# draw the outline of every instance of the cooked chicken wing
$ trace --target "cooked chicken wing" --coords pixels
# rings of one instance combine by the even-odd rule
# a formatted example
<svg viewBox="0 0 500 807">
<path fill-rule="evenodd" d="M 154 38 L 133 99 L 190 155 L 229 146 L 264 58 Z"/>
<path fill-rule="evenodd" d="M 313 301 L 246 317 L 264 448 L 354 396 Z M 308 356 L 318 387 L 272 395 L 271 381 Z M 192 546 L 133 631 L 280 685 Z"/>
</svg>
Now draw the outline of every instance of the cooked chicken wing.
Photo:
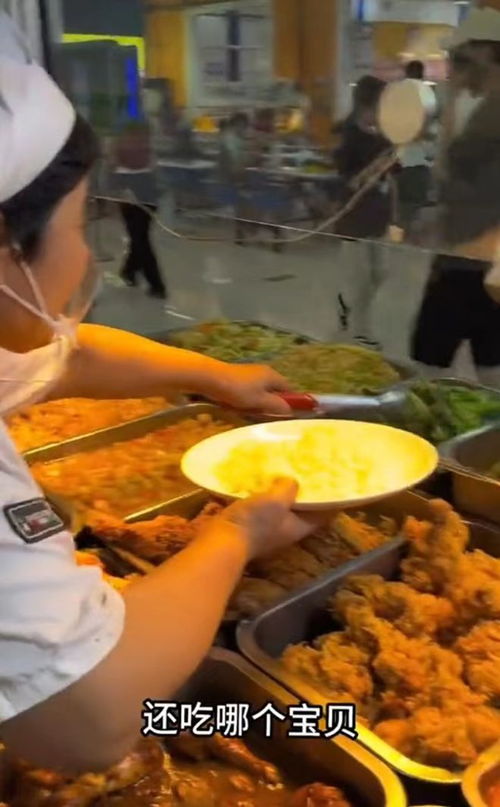
<svg viewBox="0 0 500 807">
<path fill-rule="evenodd" d="M 195 534 L 193 523 L 183 518 L 175 516 L 159 516 L 155 519 L 129 524 L 122 520 L 99 512 L 91 512 L 87 522 L 94 533 L 109 543 L 117 545 L 153 563 L 160 563 L 183 549 L 193 538 Z"/>
<path fill-rule="evenodd" d="M 254 562 L 251 568 L 256 574 L 274 582 L 288 590 L 298 587 L 327 572 L 328 568 L 300 546 L 294 546 Z"/>
<path fill-rule="evenodd" d="M 11 807 L 91 807 L 98 799 L 131 786 L 147 775 L 163 774 L 164 752 L 160 744 L 156 740 L 147 739 L 141 741 L 134 752 L 130 754 L 120 763 L 102 774 L 85 774 L 75 779 L 71 779 L 55 772 L 32 768 L 22 762 L 17 765 L 17 785 Z"/>
<path fill-rule="evenodd" d="M 353 552 L 357 555 L 370 551 L 384 544 L 388 539 L 388 533 L 390 521 L 383 522 L 384 531 L 370 524 L 364 520 L 363 514 L 357 514 L 356 518 L 344 513 L 339 513 L 333 520 L 332 525 L 333 529 Z"/>
<path fill-rule="evenodd" d="M 215 734 L 211 737 L 201 738 L 184 733 L 176 737 L 168 738 L 168 748 L 175 754 L 180 754 L 194 760 L 199 761 L 206 759 L 219 759 L 253 775 L 260 781 L 270 784 L 279 784 L 282 780 L 278 769 L 273 765 L 259 758 L 248 749 L 244 743 L 239 740 L 225 737 L 220 734 Z"/>
</svg>

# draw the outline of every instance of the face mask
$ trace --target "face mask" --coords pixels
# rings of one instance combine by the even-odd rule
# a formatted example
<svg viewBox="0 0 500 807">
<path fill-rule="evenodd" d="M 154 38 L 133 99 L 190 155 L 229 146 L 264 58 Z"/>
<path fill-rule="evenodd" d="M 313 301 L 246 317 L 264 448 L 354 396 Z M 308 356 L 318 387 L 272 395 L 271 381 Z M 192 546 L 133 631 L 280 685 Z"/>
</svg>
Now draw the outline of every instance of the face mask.
<svg viewBox="0 0 500 807">
<path fill-rule="evenodd" d="M 77 294 L 69 304 L 65 313 L 56 318 L 51 317 L 40 289 L 29 267 L 22 260 L 19 264 L 32 289 L 36 305 L 25 300 L 8 286 L 0 283 L 0 292 L 8 296 L 24 308 L 47 323 L 53 332 L 51 343 L 23 354 L 13 352 L 0 347 L 0 416 L 4 416 L 14 411 L 43 399 L 63 374 L 69 357 L 77 343 L 76 331 L 78 326 L 90 307 L 93 296 L 89 289 L 96 287 L 97 275 L 92 266 Z"/>
</svg>

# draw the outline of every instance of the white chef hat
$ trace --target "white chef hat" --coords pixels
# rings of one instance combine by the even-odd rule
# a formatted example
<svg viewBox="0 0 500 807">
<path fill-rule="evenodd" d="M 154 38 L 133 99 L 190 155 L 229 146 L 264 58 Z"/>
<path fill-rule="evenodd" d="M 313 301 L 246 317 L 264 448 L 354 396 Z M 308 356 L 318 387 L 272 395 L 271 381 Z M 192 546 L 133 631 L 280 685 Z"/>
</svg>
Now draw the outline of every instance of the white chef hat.
<svg viewBox="0 0 500 807">
<path fill-rule="evenodd" d="M 0 202 L 4 202 L 28 186 L 52 161 L 65 144 L 74 126 L 76 115 L 74 108 L 44 69 L 33 63 L 24 63 L 8 58 L 0 52 Z"/>
<path fill-rule="evenodd" d="M 450 49 L 454 49 L 464 44 L 469 41 L 500 41 L 500 11 L 489 7 L 473 9 L 461 25 L 458 26 L 449 44 Z"/>
</svg>

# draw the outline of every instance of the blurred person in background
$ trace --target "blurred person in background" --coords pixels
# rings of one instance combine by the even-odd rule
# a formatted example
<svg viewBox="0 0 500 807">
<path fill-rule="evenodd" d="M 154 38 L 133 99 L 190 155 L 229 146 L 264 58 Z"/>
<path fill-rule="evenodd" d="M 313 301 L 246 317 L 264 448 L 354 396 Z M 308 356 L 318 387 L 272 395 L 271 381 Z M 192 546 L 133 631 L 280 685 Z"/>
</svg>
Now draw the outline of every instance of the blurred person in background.
<svg viewBox="0 0 500 807">
<path fill-rule="evenodd" d="M 397 176 L 397 184 L 399 211 L 398 221 L 403 230 L 408 234 L 416 223 L 416 218 L 419 210 L 428 203 L 432 180 L 431 166 L 435 155 L 434 139 L 431 123 L 422 134 L 420 138 L 402 149 L 400 159 L 401 169 Z M 425 75 L 425 67 L 423 62 L 416 60 L 408 63 L 405 67 L 405 78 L 424 83 Z"/>
<path fill-rule="evenodd" d="M 430 373 L 441 374 L 451 366 L 459 348 L 466 341 L 470 342 L 478 377 L 484 383 L 498 384 L 500 380 L 500 307 L 484 287 L 493 265 L 497 263 L 500 238 L 500 12 L 487 9 L 473 11 L 457 34 L 459 51 L 453 56 L 452 97 L 458 99 L 462 93 L 475 100 L 465 119 L 452 114 L 454 125 L 447 130 L 448 139 L 441 161 L 442 238 L 446 247 L 434 260 L 412 339 L 412 357 L 428 367 Z M 459 41 L 465 36 L 469 38 L 465 42 Z"/>
<path fill-rule="evenodd" d="M 151 241 L 150 233 L 152 221 L 152 214 L 157 210 L 158 193 L 155 179 L 153 154 L 151 144 L 150 129 L 146 122 L 129 123 L 118 137 L 115 146 L 115 179 L 124 198 L 130 197 L 130 201 L 125 201 L 120 204 L 120 212 L 129 238 L 127 255 L 120 274 L 125 283 L 132 287 L 137 286 L 139 277 L 143 275 L 148 285 L 148 293 L 152 296 L 161 299 L 167 299 L 167 291 Z"/>
<path fill-rule="evenodd" d="M 384 177 L 360 198 L 353 209 L 341 218 L 337 224 L 337 233 L 352 240 L 345 243 L 343 260 L 349 268 L 346 289 L 339 296 L 341 322 L 355 340 L 368 347 L 379 348 L 378 343 L 373 335 L 371 316 L 372 303 L 384 278 L 383 249 L 375 242 L 386 234 L 393 215 L 393 200 L 388 177 Z M 386 83 L 370 74 L 360 79 L 354 91 L 352 112 L 334 131 L 341 141 L 333 156 L 342 182 L 339 202 L 342 207 L 353 194 L 350 183 L 361 172 L 392 147 L 390 143 L 379 131 L 377 117 L 379 102 Z"/>
<path fill-rule="evenodd" d="M 220 130 L 219 169 L 219 175 L 223 182 L 240 183 L 244 177 L 244 172 L 250 163 L 249 139 L 250 129 L 250 120 L 247 114 L 243 112 L 237 112 L 226 121 Z"/>
<path fill-rule="evenodd" d="M 405 77 L 411 79 L 423 81 L 425 77 L 425 67 L 423 62 L 419 60 L 412 60 L 405 65 Z"/>
</svg>

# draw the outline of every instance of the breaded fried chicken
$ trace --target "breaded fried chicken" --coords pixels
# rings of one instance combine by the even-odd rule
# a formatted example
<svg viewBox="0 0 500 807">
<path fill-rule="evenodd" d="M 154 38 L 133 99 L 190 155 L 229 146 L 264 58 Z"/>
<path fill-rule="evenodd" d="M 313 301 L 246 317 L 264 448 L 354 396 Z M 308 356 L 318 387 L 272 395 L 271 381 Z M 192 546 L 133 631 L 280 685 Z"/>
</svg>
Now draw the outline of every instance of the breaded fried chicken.
<svg viewBox="0 0 500 807">
<path fill-rule="evenodd" d="M 274 582 L 288 590 L 295 588 L 324 574 L 328 571 L 328 567 L 321 563 L 311 554 L 299 546 L 293 546 L 277 553 L 254 562 L 251 568 L 256 574 Z"/>
<path fill-rule="evenodd" d="M 457 565 L 469 541 L 469 530 L 460 517 L 446 501 L 435 500 L 429 503 L 433 516 L 433 523 L 419 522 L 412 517 L 407 519 L 403 531 L 409 542 L 409 556 L 402 563 L 402 580 L 417 590 L 425 593 L 442 594 L 447 581 L 455 577 Z"/>
<path fill-rule="evenodd" d="M 318 639 L 314 648 L 306 645 L 298 645 L 287 647 L 281 659 L 286 669 L 307 681 L 334 702 L 342 701 L 360 704 L 372 694 L 373 684 L 367 665 L 369 657 L 350 642 L 343 632 Z"/>
<path fill-rule="evenodd" d="M 465 679 L 471 688 L 476 692 L 481 693 L 487 697 L 489 701 L 500 704 L 500 621 L 488 621 L 479 624 L 466 636 L 458 640 L 455 646 L 455 650 L 462 659 L 464 664 L 464 673 Z"/>
<path fill-rule="evenodd" d="M 378 575 L 352 576 L 347 580 L 345 585 L 333 600 L 333 613 L 347 619 L 347 609 L 354 606 L 357 596 L 362 597 L 369 605 L 376 616 L 387 620 L 408 637 L 434 637 L 444 635 L 452 626 L 456 618 L 453 606 L 447 599 L 417 592 L 404 583 L 387 581 Z"/>
</svg>

